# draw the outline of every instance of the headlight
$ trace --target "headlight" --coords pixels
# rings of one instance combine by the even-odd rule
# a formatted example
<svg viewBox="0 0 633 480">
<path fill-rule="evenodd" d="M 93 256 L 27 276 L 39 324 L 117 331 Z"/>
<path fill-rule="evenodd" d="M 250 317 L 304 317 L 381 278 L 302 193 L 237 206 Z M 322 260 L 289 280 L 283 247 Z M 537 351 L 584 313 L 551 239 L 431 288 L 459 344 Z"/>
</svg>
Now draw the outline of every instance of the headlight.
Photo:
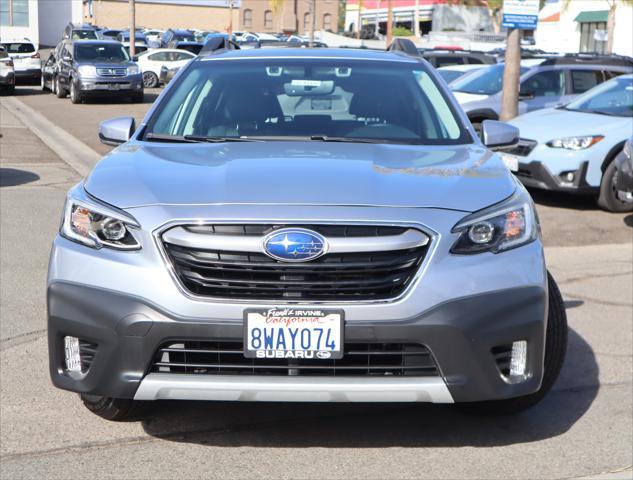
<svg viewBox="0 0 633 480">
<path fill-rule="evenodd" d="M 625 142 L 623 149 L 623 152 L 627 158 L 631 158 L 633 151 L 633 138 L 630 138 L 629 140 Z"/>
<path fill-rule="evenodd" d="M 129 76 L 130 75 L 135 75 L 140 73 L 140 69 L 138 65 L 131 65 L 133 66 L 129 66 L 127 70 Z"/>
<path fill-rule="evenodd" d="M 545 144 L 552 148 L 561 148 L 571 150 L 581 150 L 586 149 L 597 143 L 605 137 L 601 135 L 597 135 L 593 136 L 585 136 L 569 137 L 551 140 Z"/>
<path fill-rule="evenodd" d="M 95 202 L 80 200 L 69 196 L 66 202 L 60 234 L 68 239 L 96 249 L 107 247 L 120 250 L 134 250 L 142 248 L 133 231 L 140 226 L 134 219 L 123 212 L 117 211 Z"/>
<path fill-rule="evenodd" d="M 96 71 L 96 67 L 91 65 L 82 65 L 78 67 L 78 73 L 83 76 L 95 76 L 97 75 Z"/>
<path fill-rule="evenodd" d="M 451 253 L 460 254 L 474 254 L 484 252 L 496 253 L 521 246 L 531 242 L 538 238 L 539 234 L 538 222 L 532 201 L 528 194 L 522 187 L 518 187 L 517 192 L 508 199 L 503 202 L 470 215 L 462 220 L 453 228 L 452 233 L 461 233 L 458 239 L 451 249 Z"/>
</svg>

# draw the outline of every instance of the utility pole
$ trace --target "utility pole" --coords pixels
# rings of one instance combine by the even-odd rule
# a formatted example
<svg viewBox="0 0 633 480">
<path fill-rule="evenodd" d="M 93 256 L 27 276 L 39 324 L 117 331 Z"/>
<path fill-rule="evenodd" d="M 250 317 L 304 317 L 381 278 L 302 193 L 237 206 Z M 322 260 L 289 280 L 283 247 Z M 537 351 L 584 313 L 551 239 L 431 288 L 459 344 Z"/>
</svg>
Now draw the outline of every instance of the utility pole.
<svg viewBox="0 0 633 480">
<path fill-rule="evenodd" d="M 519 29 L 515 28 L 508 28 L 505 57 L 505 61 L 503 81 L 502 101 L 500 117 L 500 121 L 506 121 L 518 116 L 519 87 L 520 67 L 520 39 L 521 33 Z"/>
<path fill-rule="evenodd" d="M 129 51 L 132 58 L 135 56 L 135 34 L 136 30 L 135 7 L 135 0 L 129 0 L 130 12 L 130 42 Z"/>
<path fill-rule="evenodd" d="M 361 12 L 363 5 L 363 0 L 358 0 L 358 13 L 357 20 L 356 33 L 356 37 L 357 39 L 361 39 Z"/>
<path fill-rule="evenodd" d="M 315 36 L 316 20 L 316 0 L 311 0 L 310 6 L 311 14 L 311 22 L 310 43 L 310 48 L 314 47 Z"/>
<path fill-rule="evenodd" d="M 234 4 L 233 0 L 229 0 L 229 18 L 228 35 L 230 40 L 232 38 L 233 28 L 233 12 Z"/>
<path fill-rule="evenodd" d="M 386 43 L 388 48 L 391 44 L 393 39 L 393 2 L 392 0 L 388 0 L 387 24 L 387 38 Z"/>
<path fill-rule="evenodd" d="M 413 31 L 416 38 L 420 38 L 419 14 L 419 0 L 415 0 L 414 9 L 414 29 Z"/>
</svg>

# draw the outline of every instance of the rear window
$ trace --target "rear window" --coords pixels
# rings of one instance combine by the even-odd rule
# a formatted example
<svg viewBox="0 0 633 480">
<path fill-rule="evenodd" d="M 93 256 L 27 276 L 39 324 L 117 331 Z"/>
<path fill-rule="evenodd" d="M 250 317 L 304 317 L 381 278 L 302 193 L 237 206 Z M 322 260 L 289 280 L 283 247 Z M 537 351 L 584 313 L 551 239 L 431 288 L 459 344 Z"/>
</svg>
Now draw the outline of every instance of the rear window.
<svg viewBox="0 0 633 480">
<path fill-rule="evenodd" d="M 89 40 L 94 40 L 98 38 L 95 30 L 73 30 L 71 35 L 71 39 L 76 40 L 88 39 Z"/>
<path fill-rule="evenodd" d="M 194 42 L 196 37 L 192 34 L 175 34 L 173 40 L 180 41 L 187 41 Z"/>
<path fill-rule="evenodd" d="M 436 67 L 448 66 L 457 65 L 461 65 L 465 63 L 464 58 L 460 56 L 436 56 L 434 63 Z"/>
<path fill-rule="evenodd" d="M 30 43 L 15 42 L 13 43 L 4 43 L 2 44 L 7 52 L 15 54 L 26 53 L 33 53 L 36 51 L 34 45 Z"/>
</svg>

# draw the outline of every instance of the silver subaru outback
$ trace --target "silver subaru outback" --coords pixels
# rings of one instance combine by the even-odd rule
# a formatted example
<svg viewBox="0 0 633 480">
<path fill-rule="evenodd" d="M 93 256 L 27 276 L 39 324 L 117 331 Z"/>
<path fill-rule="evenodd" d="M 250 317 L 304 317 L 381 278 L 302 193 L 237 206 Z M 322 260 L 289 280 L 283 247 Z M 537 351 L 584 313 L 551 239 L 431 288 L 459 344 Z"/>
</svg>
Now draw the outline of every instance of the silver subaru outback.
<svg viewBox="0 0 633 480">
<path fill-rule="evenodd" d="M 48 326 L 51 380 L 57 387 L 78 392 L 89 410 L 112 421 L 132 415 L 143 402 L 162 399 L 232 401 L 461 403 L 477 411 L 513 413 L 534 405 L 549 391 L 560 370 L 566 350 L 567 326 L 562 297 L 546 269 L 538 221 L 531 198 L 494 152 L 517 144 L 518 130 L 500 122 L 484 121 L 482 143 L 442 81 L 426 61 L 399 53 L 326 49 L 259 50 L 218 52 L 197 58 L 183 68 L 137 127 L 131 118 L 120 117 L 101 124 L 100 140 L 120 146 L 101 160 L 87 178 L 68 193 L 60 231 L 53 244 L 48 279 Z"/>
</svg>

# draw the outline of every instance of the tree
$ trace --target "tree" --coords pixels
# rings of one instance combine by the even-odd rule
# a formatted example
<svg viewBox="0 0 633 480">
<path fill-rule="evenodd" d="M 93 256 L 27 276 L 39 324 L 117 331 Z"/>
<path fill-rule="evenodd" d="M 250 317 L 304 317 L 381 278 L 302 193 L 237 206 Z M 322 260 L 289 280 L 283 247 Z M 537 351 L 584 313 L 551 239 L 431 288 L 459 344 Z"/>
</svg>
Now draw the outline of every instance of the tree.
<svg viewBox="0 0 633 480">
<path fill-rule="evenodd" d="M 628 5 L 633 7 L 633 0 L 603 0 L 608 7 L 609 11 L 607 23 L 607 44 L 606 53 L 613 54 L 614 34 L 616 20 L 616 16 L 618 4 L 623 4 Z M 572 0 L 563 0 L 562 11 L 566 10 L 570 5 Z"/>
</svg>

